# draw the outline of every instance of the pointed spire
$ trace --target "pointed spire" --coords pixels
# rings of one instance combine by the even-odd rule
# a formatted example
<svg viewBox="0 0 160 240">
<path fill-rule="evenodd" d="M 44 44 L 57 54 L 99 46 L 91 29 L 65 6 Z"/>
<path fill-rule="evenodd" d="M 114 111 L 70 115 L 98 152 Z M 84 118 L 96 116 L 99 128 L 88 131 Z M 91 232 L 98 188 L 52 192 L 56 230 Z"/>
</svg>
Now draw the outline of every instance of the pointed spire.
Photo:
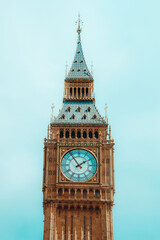
<svg viewBox="0 0 160 240">
<path fill-rule="evenodd" d="M 66 79 L 93 79 L 92 75 L 88 69 L 87 64 L 86 64 L 82 49 L 81 40 L 81 26 L 83 23 L 80 18 L 80 13 L 78 16 L 78 20 L 76 22 L 77 26 L 78 24 L 77 31 L 78 35 L 77 42 L 77 46 L 75 56 L 71 67 L 69 72 L 66 77 Z"/>
<path fill-rule="evenodd" d="M 77 19 L 76 24 L 78 24 L 77 32 L 80 33 L 81 33 L 81 27 L 80 27 L 82 23 L 83 26 L 83 23 L 80 17 L 80 12 L 78 15 L 78 21 Z"/>
</svg>

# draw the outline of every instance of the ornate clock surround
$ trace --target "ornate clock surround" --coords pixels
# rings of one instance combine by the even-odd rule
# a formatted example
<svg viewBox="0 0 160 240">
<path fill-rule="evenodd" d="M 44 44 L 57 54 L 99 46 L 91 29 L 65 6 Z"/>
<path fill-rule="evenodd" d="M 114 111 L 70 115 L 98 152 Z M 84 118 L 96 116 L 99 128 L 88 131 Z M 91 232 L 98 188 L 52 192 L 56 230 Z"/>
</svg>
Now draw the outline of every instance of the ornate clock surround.
<svg viewBox="0 0 160 240">
<path fill-rule="evenodd" d="M 96 146 L 89 147 L 83 146 L 79 146 L 79 143 L 76 147 L 76 145 L 72 147 L 66 146 L 59 146 L 59 157 L 57 169 L 58 175 L 58 183 L 61 184 L 76 184 L 74 185 L 81 184 L 99 184 L 100 182 L 100 147 L 94 147 Z M 95 174 L 88 180 L 81 182 L 72 181 L 65 177 L 61 170 L 61 161 L 63 157 L 67 152 L 75 149 L 78 149 L 76 148 L 85 150 L 91 153 L 95 158 L 97 162 L 97 169 Z"/>
</svg>

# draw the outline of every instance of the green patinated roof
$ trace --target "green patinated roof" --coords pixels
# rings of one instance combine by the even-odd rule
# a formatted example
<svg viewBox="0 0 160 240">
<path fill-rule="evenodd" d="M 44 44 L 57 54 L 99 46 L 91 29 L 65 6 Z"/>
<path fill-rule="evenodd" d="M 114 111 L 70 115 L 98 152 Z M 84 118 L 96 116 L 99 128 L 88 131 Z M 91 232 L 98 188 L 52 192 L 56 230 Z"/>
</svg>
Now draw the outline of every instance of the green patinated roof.
<svg viewBox="0 0 160 240">
<path fill-rule="evenodd" d="M 51 120 L 51 124 L 107 124 L 106 122 L 101 116 L 93 101 L 65 101 L 57 117 L 52 121 Z M 86 119 L 84 119 L 84 116 L 86 116 Z M 70 108 L 70 111 L 67 110 Z M 73 118 L 74 115 L 74 120 Z"/>
<path fill-rule="evenodd" d="M 85 61 L 85 59 L 83 53 L 81 41 L 81 37 L 80 35 L 81 29 L 77 30 L 78 33 L 77 46 L 75 56 L 72 65 L 68 74 L 66 77 L 66 80 L 71 79 L 91 79 L 93 78 L 89 70 Z"/>
</svg>

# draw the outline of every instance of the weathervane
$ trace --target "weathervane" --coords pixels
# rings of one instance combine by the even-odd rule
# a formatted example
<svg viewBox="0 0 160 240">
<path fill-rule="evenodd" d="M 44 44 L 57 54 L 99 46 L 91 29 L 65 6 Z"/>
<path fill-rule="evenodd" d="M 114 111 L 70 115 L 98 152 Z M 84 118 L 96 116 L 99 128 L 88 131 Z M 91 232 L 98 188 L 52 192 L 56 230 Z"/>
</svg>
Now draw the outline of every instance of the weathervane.
<svg viewBox="0 0 160 240">
<path fill-rule="evenodd" d="M 77 32 L 80 33 L 81 31 L 81 25 L 83 25 L 83 23 L 80 17 L 80 12 L 78 15 L 78 19 L 75 23 L 77 26 L 78 24 Z"/>
</svg>

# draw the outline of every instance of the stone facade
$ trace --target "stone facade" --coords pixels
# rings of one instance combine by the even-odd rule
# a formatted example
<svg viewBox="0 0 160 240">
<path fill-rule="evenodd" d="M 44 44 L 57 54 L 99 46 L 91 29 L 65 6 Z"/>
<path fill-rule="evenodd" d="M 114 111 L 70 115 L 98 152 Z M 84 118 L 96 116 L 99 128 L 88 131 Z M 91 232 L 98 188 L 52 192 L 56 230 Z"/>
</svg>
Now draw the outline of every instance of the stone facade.
<svg viewBox="0 0 160 240">
<path fill-rule="evenodd" d="M 43 178 L 43 198 L 44 220 L 44 240 L 113 240 L 113 227 L 112 210 L 114 199 L 114 141 L 111 137 L 111 131 L 107 122 L 96 113 L 92 116 L 86 114 L 87 118 L 83 119 L 83 113 L 81 120 L 77 123 L 76 118 L 77 111 L 70 122 L 68 118 L 64 122 L 65 116 L 65 111 L 68 111 L 68 104 L 67 109 L 60 115 L 56 119 L 51 122 L 48 133 L 48 137 L 44 141 L 44 155 Z M 97 168 L 93 177 L 82 182 L 72 181 L 66 177 L 61 168 L 61 161 L 67 152 L 75 149 L 85 149 L 93 155 L 97 162 Z M 70 77 L 69 73 L 65 81 L 65 94 L 63 102 L 67 101 L 71 101 L 70 109 L 74 105 L 75 101 L 88 101 L 94 103 L 95 101 L 93 94 L 93 79 L 91 75 L 87 80 L 80 75 L 73 79 L 73 73 Z M 77 44 L 81 44 L 80 37 L 80 24 L 77 31 L 79 35 Z M 75 89 L 75 95 L 71 96 L 71 87 L 73 95 Z M 85 89 L 84 94 L 82 94 L 82 88 Z M 88 91 L 86 96 L 86 87 Z M 81 61 L 86 62 L 82 59 L 82 55 Z M 93 103 L 90 107 L 93 108 Z M 79 53 L 77 49 L 76 54 Z M 78 89 L 80 89 L 79 94 Z M 88 68 L 84 66 L 88 70 Z"/>
</svg>

